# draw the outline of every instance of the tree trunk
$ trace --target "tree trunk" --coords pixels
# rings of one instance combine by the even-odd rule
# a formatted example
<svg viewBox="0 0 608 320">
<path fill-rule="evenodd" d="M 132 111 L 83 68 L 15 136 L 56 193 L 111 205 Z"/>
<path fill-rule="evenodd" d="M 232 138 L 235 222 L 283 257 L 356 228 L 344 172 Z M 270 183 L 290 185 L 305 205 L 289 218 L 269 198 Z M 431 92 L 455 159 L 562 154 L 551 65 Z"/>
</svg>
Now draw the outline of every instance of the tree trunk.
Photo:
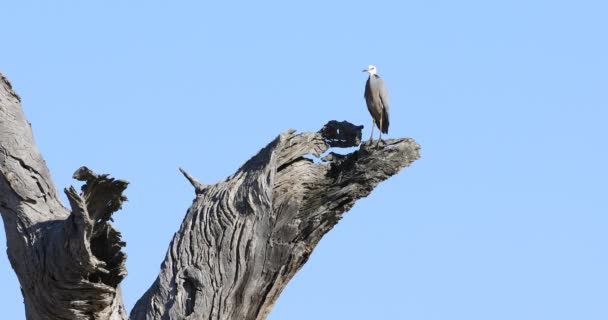
<svg viewBox="0 0 608 320">
<path fill-rule="evenodd" d="M 360 145 L 362 127 L 345 122 L 330 121 L 318 132 L 296 133 L 294 129 L 283 133 L 248 161 L 233 175 L 213 185 L 202 184 L 184 170 L 180 169 L 194 187 L 196 196 L 170 246 L 157 279 L 134 307 L 129 319 L 264 319 L 287 283 L 306 261 L 318 242 L 360 198 L 368 195 L 377 184 L 395 174 L 418 158 L 419 146 L 411 139 L 390 139 L 379 145 L 361 144 L 358 150 L 346 155 L 331 153 L 319 159 L 330 147 L 352 147 Z M 96 174 L 85 167 L 78 169 L 73 178 L 86 182 L 79 194 L 73 187 L 65 189 L 72 210 L 62 205 L 45 163 L 34 142 L 29 124 L 24 116 L 18 96 L 4 76 L 0 75 L 0 208 L 7 236 L 8 256 L 21 284 L 28 319 L 127 319 L 119 284 L 126 275 L 124 247 L 120 234 L 109 222 L 113 213 L 120 209 L 128 182 Z"/>
</svg>

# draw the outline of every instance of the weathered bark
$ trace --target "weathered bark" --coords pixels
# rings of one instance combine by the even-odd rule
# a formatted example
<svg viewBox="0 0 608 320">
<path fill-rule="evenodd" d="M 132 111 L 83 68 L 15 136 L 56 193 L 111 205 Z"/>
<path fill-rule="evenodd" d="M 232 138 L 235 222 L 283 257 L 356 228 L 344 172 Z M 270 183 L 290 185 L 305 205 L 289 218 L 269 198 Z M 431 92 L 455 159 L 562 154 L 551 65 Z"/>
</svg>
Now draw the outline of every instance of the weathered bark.
<svg viewBox="0 0 608 320">
<path fill-rule="evenodd" d="M 7 236 L 8 256 L 21 284 L 27 319 L 127 319 L 118 285 L 127 273 L 124 264 L 126 257 L 119 249 L 125 244 L 120 241 L 120 235 L 108 222 L 112 213 L 119 209 L 124 198 L 121 194 L 126 186 L 125 182 L 94 174 L 84 167 L 75 172 L 75 178 L 86 182 L 79 195 L 73 187 L 65 190 L 72 207 L 71 211 L 62 205 L 45 163 L 34 142 L 30 126 L 23 113 L 18 95 L 13 91 L 9 82 L 0 73 L 0 208 Z"/>
<path fill-rule="evenodd" d="M 185 171 L 180 169 L 194 187 L 196 196 L 170 246 L 157 279 L 132 310 L 130 319 L 264 319 L 286 284 L 303 265 L 318 242 L 359 198 L 367 196 L 377 184 L 395 174 L 418 158 L 419 146 L 411 139 L 390 139 L 378 147 L 364 144 L 356 151 L 346 155 L 330 153 L 320 159 L 331 147 L 353 147 L 360 144 L 362 127 L 345 122 L 330 121 L 320 132 L 296 133 L 294 129 L 283 133 L 248 161 L 233 175 L 213 185 L 202 184 Z M 63 207 L 52 183 L 48 170 L 33 140 L 30 128 L 21 109 L 19 98 L 13 91 L 3 75 L 0 85 L 0 206 L 8 241 L 8 255 L 21 283 L 28 319 L 127 319 L 118 285 L 126 274 L 120 234 L 110 225 L 111 216 L 126 198 L 122 194 L 128 183 L 97 174 L 84 167 L 76 171 L 74 178 L 86 182 L 80 194 L 73 188 L 65 189 L 72 210 Z"/>
<path fill-rule="evenodd" d="M 131 312 L 131 319 L 264 319 L 286 284 L 303 265 L 322 236 L 332 228 L 357 199 L 368 195 L 375 186 L 418 158 L 418 145 L 411 139 L 389 140 L 380 148 L 364 145 L 357 151 L 345 156 L 332 153 L 325 157 L 326 163 L 315 163 L 306 156 L 320 157 L 330 147 L 350 147 L 359 145 L 362 127 L 332 121 L 317 133 L 296 133 L 292 130 L 282 134 L 241 167 L 234 175 L 214 185 L 201 187 L 199 183 L 193 182 L 197 195 L 170 247 L 157 280 Z"/>
</svg>

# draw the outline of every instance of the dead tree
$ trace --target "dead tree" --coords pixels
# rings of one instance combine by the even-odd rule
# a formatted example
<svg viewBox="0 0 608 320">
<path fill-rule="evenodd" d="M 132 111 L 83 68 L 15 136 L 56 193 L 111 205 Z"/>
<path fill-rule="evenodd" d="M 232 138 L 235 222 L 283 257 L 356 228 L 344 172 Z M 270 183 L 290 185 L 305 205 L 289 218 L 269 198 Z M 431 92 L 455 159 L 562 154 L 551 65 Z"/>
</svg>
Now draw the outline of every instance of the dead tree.
<svg viewBox="0 0 608 320">
<path fill-rule="evenodd" d="M 379 147 L 362 144 L 358 150 L 344 156 L 331 152 L 315 161 L 333 147 L 351 147 L 360 145 L 362 127 L 345 122 L 330 121 L 318 132 L 297 133 L 294 129 L 282 133 L 243 165 L 235 174 L 213 185 L 203 184 L 182 169 L 184 175 L 194 187 L 196 196 L 169 248 L 157 279 L 137 303 L 128 317 L 122 301 L 120 282 L 127 275 L 121 235 L 109 222 L 126 198 L 123 194 L 128 182 L 95 173 L 85 167 L 76 170 L 74 178 L 84 182 L 80 192 L 70 186 L 64 190 L 69 200 L 70 210 L 63 205 L 50 177 L 49 171 L 33 139 L 32 132 L 20 105 L 20 99 L 4 76 L 0 74 L 0 208 L 6 232 L 9 259 L 19 279 L 28 319 L 264 319 L 287 283 L 303 265 L 319 241 L 359 199 L 368 195 L 376 185 L 419 158 L 419 147 L 413 139 L 390 139 Z"/>
</svg>

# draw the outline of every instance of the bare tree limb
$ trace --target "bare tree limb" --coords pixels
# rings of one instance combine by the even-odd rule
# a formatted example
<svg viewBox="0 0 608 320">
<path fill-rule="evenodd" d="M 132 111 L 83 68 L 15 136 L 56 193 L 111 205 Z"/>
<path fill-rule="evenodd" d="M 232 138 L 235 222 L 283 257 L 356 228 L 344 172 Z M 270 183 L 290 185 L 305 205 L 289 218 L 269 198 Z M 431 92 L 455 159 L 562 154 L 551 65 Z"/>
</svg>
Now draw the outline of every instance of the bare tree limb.
<svg viewBox="0 0 608 320">
<path fill-rule="evenodd" d="M 119 209 L 125 198 L 121 193 L 126 187 L 125 181 L 111 179 L 106 175 L 97 175 L 84 167 L 75 172 L 75 178 L 86 182 L 79 195 L 73 187 L 65 190 L 73 210 L 64 207 L 54 187 L 47 167 L 34 142 L 30 126 L 23 113 L 19 99 L 4 76 L 0 74 L 0 209 L 6 231 L 9 260 L 19 279 L 24 297 L 27 319 L 128 319 L 118 284 L 126 275 L 125 254 L 120 251 L 124 244 L 120 239 L 120 235 L 108 222 L 113 212 Z"/>
<path fill-rule="evenodd" d="M 355 126 L 347 122 L 330 121 L 319 133 L 296 133 L 292 130 L 282 134 L 246 163 L 233 175 L 199 193 L 171 244 L 157 280 L 136 305 L 131 314 L 132 319 L 265 319 L 283 288 L 304 263 L 322 236 L 332 228 L 357 199 L 367 196 L 378 183 L 393 175 L 419 157 L 417 144 L 411 139 L 387 140 L 385 145 L 379 149 L 363 144 L 359 150 L 347 155 L 332 153 L 325 157 L 326 163 L 316 163 L 308 157 L 319 157 L 331 147 L 351 147 L 359 145 L 362 126 Z"/>
<path fill-rule="evenodd" d="M 179 170 L 192 185 L 195 189 L 195 193 L 198 194 L 204 192 L 204 191 L 207 187 L 207 185 L 203 184 L 200 182 L 194 177 L 187 172 L 182 168 L 180 166 Z"/>
</svg>

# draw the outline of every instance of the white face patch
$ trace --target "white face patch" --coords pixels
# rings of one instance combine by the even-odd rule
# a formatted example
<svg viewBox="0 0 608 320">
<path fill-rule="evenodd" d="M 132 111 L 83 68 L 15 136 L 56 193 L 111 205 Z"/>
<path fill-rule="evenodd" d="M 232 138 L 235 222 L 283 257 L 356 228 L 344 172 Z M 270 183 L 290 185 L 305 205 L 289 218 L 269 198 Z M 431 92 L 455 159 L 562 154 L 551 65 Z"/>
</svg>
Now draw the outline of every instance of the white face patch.
<svg viewBox="0 0 608 320">
<path fill-rule="evenodd" d="M 376 67 L 372 65 L 369 65 L 368 68 L 368 72 L 371 74 L 376 74 Z"/>
</svg>

